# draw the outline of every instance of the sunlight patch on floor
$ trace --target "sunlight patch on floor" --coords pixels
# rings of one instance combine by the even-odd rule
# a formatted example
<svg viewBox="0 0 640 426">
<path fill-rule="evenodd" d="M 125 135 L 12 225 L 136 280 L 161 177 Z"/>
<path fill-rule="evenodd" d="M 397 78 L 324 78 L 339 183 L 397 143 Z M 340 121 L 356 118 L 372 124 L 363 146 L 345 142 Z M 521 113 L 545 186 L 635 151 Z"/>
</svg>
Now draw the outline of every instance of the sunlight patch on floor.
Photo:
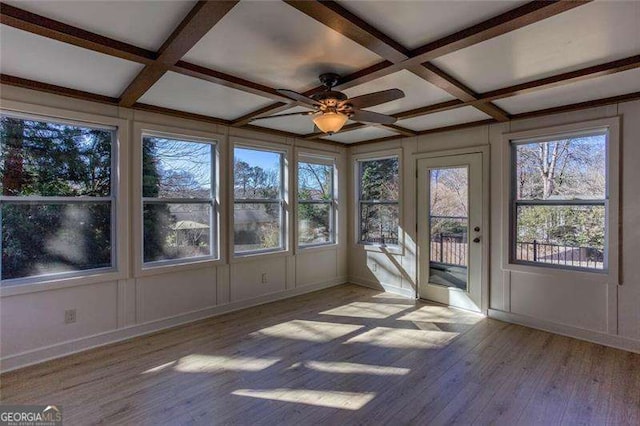
<svg viewBox="0 0 640 426">
<path fill-rule="evenodd" d="M 340 306 L 320 313 L 320 314 L 353 317 L 363 318 L 382 319 L 390 317 L 410 308 L 411 306 L 396 304 L 380 303 L 358 302 L 353 302 L 346 305 Z"/>
<path fill-rule="evenodd" d="M 359 325 L 333 323 L 316 321 L 300 320 L 294 320 L 268 327 L 252 333 L 251 336 L 259 337 L 262 336 L 283 338 L 316 342 L 328 342 L 335 339 L 353 332 L 364 327 Z"/>
<path fill-rule="evenodd" d="M 447 345 L 458 333 L 424 330 L 402 329 L 383 327 L 377 327 L 371 330 L 353 337 L 345 342 L 346 344 L 363 343 L 386 348 L 427 349 L 441 348 Z"/>
<path fill-rule="evenodd" d="M 374 299 L 397 299 L 399 303 L 402 302 L 413 303 L 414 301 L 413 299 L 409 299 L 405 296 L 399 295 L 393 293 L 385 292 L 381 292 L 381 293 L 370 296 L 367 298 Z"/>
<path fill-rule="evenodd" d="M 305 361 L 303 362 L 294 364 L 291 368 L 297 368 L 303 366 L 314 371 L 323 372 L 343 374 L 362 374 L 384 376 L 398 376 L 407 375 L 411 370 L 407 368 L 373 365 L 357 363 L 322 361 Z"/>
<path fill-rule="evenodd" d="M 322 390 L 292 389 L 286 388 L 280 388 L 276 389 L 239 389 L 232 392 L 233 395 L 264 399 L 301 404 L 350 410 L 357 410 L 361 408 L 374 398 L 376 394 L 371 392 L 363 393 Z"/>
<path fill-rule="evenodd" d="M 425 306 L 398 318 L 399 321 L 426 322 L 439 323 L 476 324 L 484 318 L 482 315 L 478 314 L 469 313 L 457 310 L 453 310 L 449 308 L 441 306 Z"/>
<path fill-rule="evenodd" d="M 147 374 L 156 373 L 164 370 L 171 367 L 172 366 L 177 362 L 175 360 L 156 366 L 144 371 L 142 374 Z"/>
<path fill-rule="evenodd" d="M 175 371 L 191 373 L 210 373 L 228 371 L 243 371 L 254 372 L 263 370 L 277 363 L 281 359 L 277 358 L 262 358 L 235 356 L 231 357 L 211 355 L 192 354 L 194 355 L 188 355 L 179 359 L 173 368 Z"/>
</svg>

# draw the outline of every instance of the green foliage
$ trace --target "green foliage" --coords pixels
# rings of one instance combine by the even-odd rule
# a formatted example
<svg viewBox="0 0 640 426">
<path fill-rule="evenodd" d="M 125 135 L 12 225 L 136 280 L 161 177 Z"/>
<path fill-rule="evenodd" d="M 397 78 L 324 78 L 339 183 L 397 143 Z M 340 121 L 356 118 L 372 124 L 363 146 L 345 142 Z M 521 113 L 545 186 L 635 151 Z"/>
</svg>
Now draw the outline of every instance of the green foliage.
<svg viewBox="0 0 640 426">
<path fill-rule="evenodd" d="M 298 236 L 300 244 L 324 243 L 331 241 L 331 206 L 333 194 L 333 165 L 304 162 L 298 162 L 298 197 L 299 201 L 298 210 L 299 229 Z M 308 203 L 314 201 L 317 203 Z"/>
<path fill-rule="evenodd" d="M 299 235 L 298 234 L 299 242 L 303 244 L 322 243 L 331 241 L 331 209 L 330 204 L 309 204 L 301 203 L 298 207 Z"/>
<path fill-rule="evenodd" d="M 564 206 L 520 206 L 518 210 L 518 241 L 529 242 L 537 241 L 537 242 L 567 246 L 593 247 L 603 250 L 605 240 L 604 236 L 605 210 L 603 206 L 586 207 L 576 206 L 572 207 Z"/>
<path fill-rule="evenodd" d="M 0 177 L 3 195 L 9 197 L 40 196 L 64 196 L 109 197 L 111 193 L 111 151 L 112 131 L 64 124 L 19 119 L 2 116 L 0 123 Z M 2 280 L 53 272 L 70 271 L 109 266 L 111 262 L 111 202 L 107 201 L 97 203 L 89 201 L 72 204 L 37 202 L 26 204 L 16 204 L 6 200 L 2 205 Z"/>
<path fill-rule="evenodd" d="M 0 123 L 0 132 L 2 139 L 2 145 L 0 151 L 2 168 L 3 195 L 8 196 L 109 196 L 111 188 L 111 145 L 112 131 L 53 123 L 16 119 L 3 116 Z"/>
<path fill-rule="evenodd" d="M 281 207 L 280 203 L 264 203 L 254 202 L 250 203 L 235 203 L 235 218 L 234 241 L 237 252 L 259 249 L 266 249 L 280 246 L 281 228 L 279 219 Z M 249 199 L 281 200 L 281 172 L 280 168 L 265 169 L 259 165 L 252 165 L 236 156 L 234 163 L 234 195 L 236 200 Z M 278 153 L 263 153 L 267 158 L 280 158 Z M 236 149 L 236 153 L 243 151 L 252 151 L 254 155 L 259 151 L 246 149 Z"/>
<path fill-rule="evenodd" d="M 365 161 L 360 163 L 360 196 L 361 200 L 390 201 L 397 201 L 399 197 L 399 163 L 397 158 L 390 158 L 386 159 Z M 382 242 L 392 244 L 396 244 L 398 240 L 399 210 L 398 205 L 383 205 L 361 204 L 361 240 L 368 242 Z"/>
<path fill-rule="evenodd" d="M 366 200 L 395 201 L 399 199 L 399 163 L 397 158 L 390 158 L 378 160 L 364 161 L 360 163 L 361 171 L 361 199 Z"/>
<path fill-rule="evenodd" d="M 560 200 L 587 199 L 604 200 L 606 190 L 606 134 L 516 145 L 516 165 L 514 174 L 516 189 L 517 200 Z M 547 244 L 577 247 L 590 247 L 603 251 L 605 241 L 605 209 L 602 205 L 598 206 L 578 205 L 570 206 L 542 205 L 519 206 L 517 214 L 517 238 L 519 242 L 537 242 Z"/>
<path fill-rule="evenodd" d="M 143 213 L 144 251 L 144 261 L 149 262 L 173 257 L 170 253 L 165 253 L 165 245 L 168 239 L 171 235 L 171 226 L 176 220 L 172 217 L 167 204 L 145 204 Z M 142 153 L 143 187 L 143 193 L 145 197 L 158 197 L 160 189 L 161 179 L 157 158 L 157 145 L 154 139 L 148 138 L 143 142 Z"/>
</svg>

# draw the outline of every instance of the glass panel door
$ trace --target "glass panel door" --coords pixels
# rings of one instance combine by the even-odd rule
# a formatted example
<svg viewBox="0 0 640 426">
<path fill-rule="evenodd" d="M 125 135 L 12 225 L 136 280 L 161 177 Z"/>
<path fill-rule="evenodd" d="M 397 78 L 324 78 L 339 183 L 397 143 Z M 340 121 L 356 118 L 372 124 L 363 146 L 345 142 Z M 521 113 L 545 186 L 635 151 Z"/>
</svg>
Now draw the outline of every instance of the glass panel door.
<svg viewBox="0 0 640 426">
<path fill-rule="evenodd" d="M 474 311 L 482 311 L 483 263 L 483 252 L 487 249 L 482 238 L 483 226 L 483 192 L 482 153 L 474 153 L 430 158 L 418 160 L 418 267 L 418 288 L 420 297 L 440 303 Z"/>
<path fill-rule="evenodd" d="M 437 168 L 429 170 L 430 199 L 429 214 L 430 246 L 429 271 L 429 283 L 467 290 L 468 280 L 468 207 L 469 202 L 468 191 L 468 167 Z"/>
</svg>

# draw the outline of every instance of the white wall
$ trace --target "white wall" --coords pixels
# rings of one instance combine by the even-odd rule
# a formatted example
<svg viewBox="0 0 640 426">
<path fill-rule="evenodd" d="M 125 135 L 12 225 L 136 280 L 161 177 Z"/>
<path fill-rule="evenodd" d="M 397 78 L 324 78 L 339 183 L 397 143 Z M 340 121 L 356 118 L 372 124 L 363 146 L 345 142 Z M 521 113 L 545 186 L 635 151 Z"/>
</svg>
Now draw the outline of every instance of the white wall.
<svg viewBox="0 0 640 426">
<path fill-rule="evenodd" d="M 143 273 L 135 273 L 132 231 L 117 236 L 125 239 L 126 246 L 119 255 L 127 260 L 116 279 L 103 279 L 99 276 L 81 280 L 65 280 L 27 288 L 5 287 L 0 290 L 0 354 L 3 371 L 64 354 L 200 318 L 345 282 L 347 273 L 345 238 L 340 238 L 336 246 L 301 249 L 296 249 L 290 236 L 290 252 L 237 259 L 229 257 L 229 230 L 224 228 L 220 245 L 224 260 L 213 264 L 181 266 Z M 346 176 L 346 148 L 248 131 L 151 113 L 130 110 L 2 85 L 0 106 L 7 108 L 16 102 L 33 105 L 35 109 L 46 107 L 126 120 L 128 137 L 122 143 L 129 159 L 136 146 L 134 123 L 148 123 L 182 129 L 186 135 L 191 131 L 223 135 L 222 143 L 229 153 L 229 138 L 235 137 L 301 149 L 318 150 L 336 157 L 339 175 Z M 346 229 L 346 180 L 341 178 L 338 190 L 338 229 Z M 65 309 L 77 309 L 77 323 L 64 325 Z M 289 173 L 289 186 L 294 189 L 293 174 Z M 128 219 L 132 222 L 136 213 L 131 208 Z M 267 273 L 267 283 L 261 283 L 262 273 Z M 133 200 L 118 200 L 133 205 Z M 227 207 L 231 200 L 222 198 Z M 131 187 L 133 179 L 125 183 Z M 126 160 L 128 169 L 133 166 Z"/>
<path fill-rule="evenodd" d="M 491 197 L 491 251 L 486 260 L 489 271 L 489 314 L 495 317 L 617 346 L 640 350 L 640 176 L 640 101 L 545 117 L 408 138 L 346 149 L 150 113 L 130 110 L 7 86 L 1 86 L 1 105 L 15 101 L 127 120 L 131 138 L 136 121 L 225 135 L 224 144 L 233 136 L 290 146 L 324 150 L 337 156 L 340 176 L 339 199 L 339 244 L 334 247 L 292 251 L 284 255 L 271 255 L 239 260 L 226 260 L 213 265 L 174 268 L 151 275 L 136 275 L 130 264 L 116 280 L 95 278 L 82 285 L 65 282 L 52 283 L 35 290 L 0 289 L 0 354 L 4 370 L 204 317 L 348 281 L 381 288 L 411 297 L 416 293 L 416 205 L 415 154 L 490 145 Z M 621 192 L 622 255 L 621 286 L 615 286 L 614 301 L 607 286 L 599 280 L 569 273 L 562 280 L 543 272 L 530 274 L 502 270 L 502 165 L 503 133 L 615 116 L 621 116 L 622 173 Z M 399 149 L 402 161 L 402 210 L 403 248 L 396 253 L 355 244 L 353 155 Z M 64 309 L 77 309 L 77 323 L 64 325 Z M 228 247 L 228 231 L 223 237 L 221 247 Z M 264 271 L 270 277 L 266 285 L 260 282 Z M 130 140 L 125 145 L 132 150 Z"/>
<path fill-rule="evenodd" d="M 491 316 L 640 352 L 640 239 L 640 101 L 635 101 L 574 112 L 440 133 L 352 147 L 349 153 L 350 163 L 355 155 L 401 149 L 404 168 L 402 227 L 404 235 L 404 246 L 400 254 L 383 253 L 374 248 L 359 246 L 350 241 L 349 262 L 349 277 L 352 282 L 382 288 L 402 294 L 416 294 L 416 260 L 415 254 L 416 228 L 416 180 L 415 176 L 416 154 L 482 146 L 490 146 L 490 254 L 486 260 L 489 268 L 489 291 L 488 314 Z M 548 273 L 548 269 L 538 268 L 533 273 L 503 270 L 503 227 L 502 206 L 505 201 L 503 187 L 503 150 L 507 147 L 502 134 L 617 116 L 621 119 L 621 223 L 622 227 L 620 285 L 608 283 L 598 274 L 588 274 L 576 272 Z M 355 196 L 354 175 L 350 168 L 349 192 L 351 201 Z M 355 218 L 354 203 L 350 206 L 349 223 L 353 230 Z"/>
</svg>

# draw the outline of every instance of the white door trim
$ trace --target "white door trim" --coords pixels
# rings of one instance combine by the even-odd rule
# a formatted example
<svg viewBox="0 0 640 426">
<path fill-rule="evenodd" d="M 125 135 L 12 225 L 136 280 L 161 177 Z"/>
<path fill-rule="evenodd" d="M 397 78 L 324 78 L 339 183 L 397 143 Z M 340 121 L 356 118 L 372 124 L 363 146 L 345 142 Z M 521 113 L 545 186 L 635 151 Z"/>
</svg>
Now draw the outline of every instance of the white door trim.
<svg viewBox="0 0 640 426">
<path fill-rule="evenodd" d="M 445 157 L 456 155 L 479 153 L 482 154 L 482 187 L 483 191 L 482 204 L 482 243 L 481 302 L 481 311 L 484 315 L 488 315 L 489 302 L 490 240 L 491 233 L 490 220 L 491 209 L 490 186 L 491 173 L 490 166 L 491 154 L 490 145 L 480 145 L 472 147 L 428 152 L 420 152 L 412 154 L 416 181 L 414 199 L 418 201 L 418 160 L 423 159 Z M 417 281 L 416 290 L 416 296 L 419 297 L 419 268 L 420 256 L 418 252 L 415 258 L 416 276 Z M 418 205 L 416 202 L 416 230 L 418 226 Z"/>
</svg>

